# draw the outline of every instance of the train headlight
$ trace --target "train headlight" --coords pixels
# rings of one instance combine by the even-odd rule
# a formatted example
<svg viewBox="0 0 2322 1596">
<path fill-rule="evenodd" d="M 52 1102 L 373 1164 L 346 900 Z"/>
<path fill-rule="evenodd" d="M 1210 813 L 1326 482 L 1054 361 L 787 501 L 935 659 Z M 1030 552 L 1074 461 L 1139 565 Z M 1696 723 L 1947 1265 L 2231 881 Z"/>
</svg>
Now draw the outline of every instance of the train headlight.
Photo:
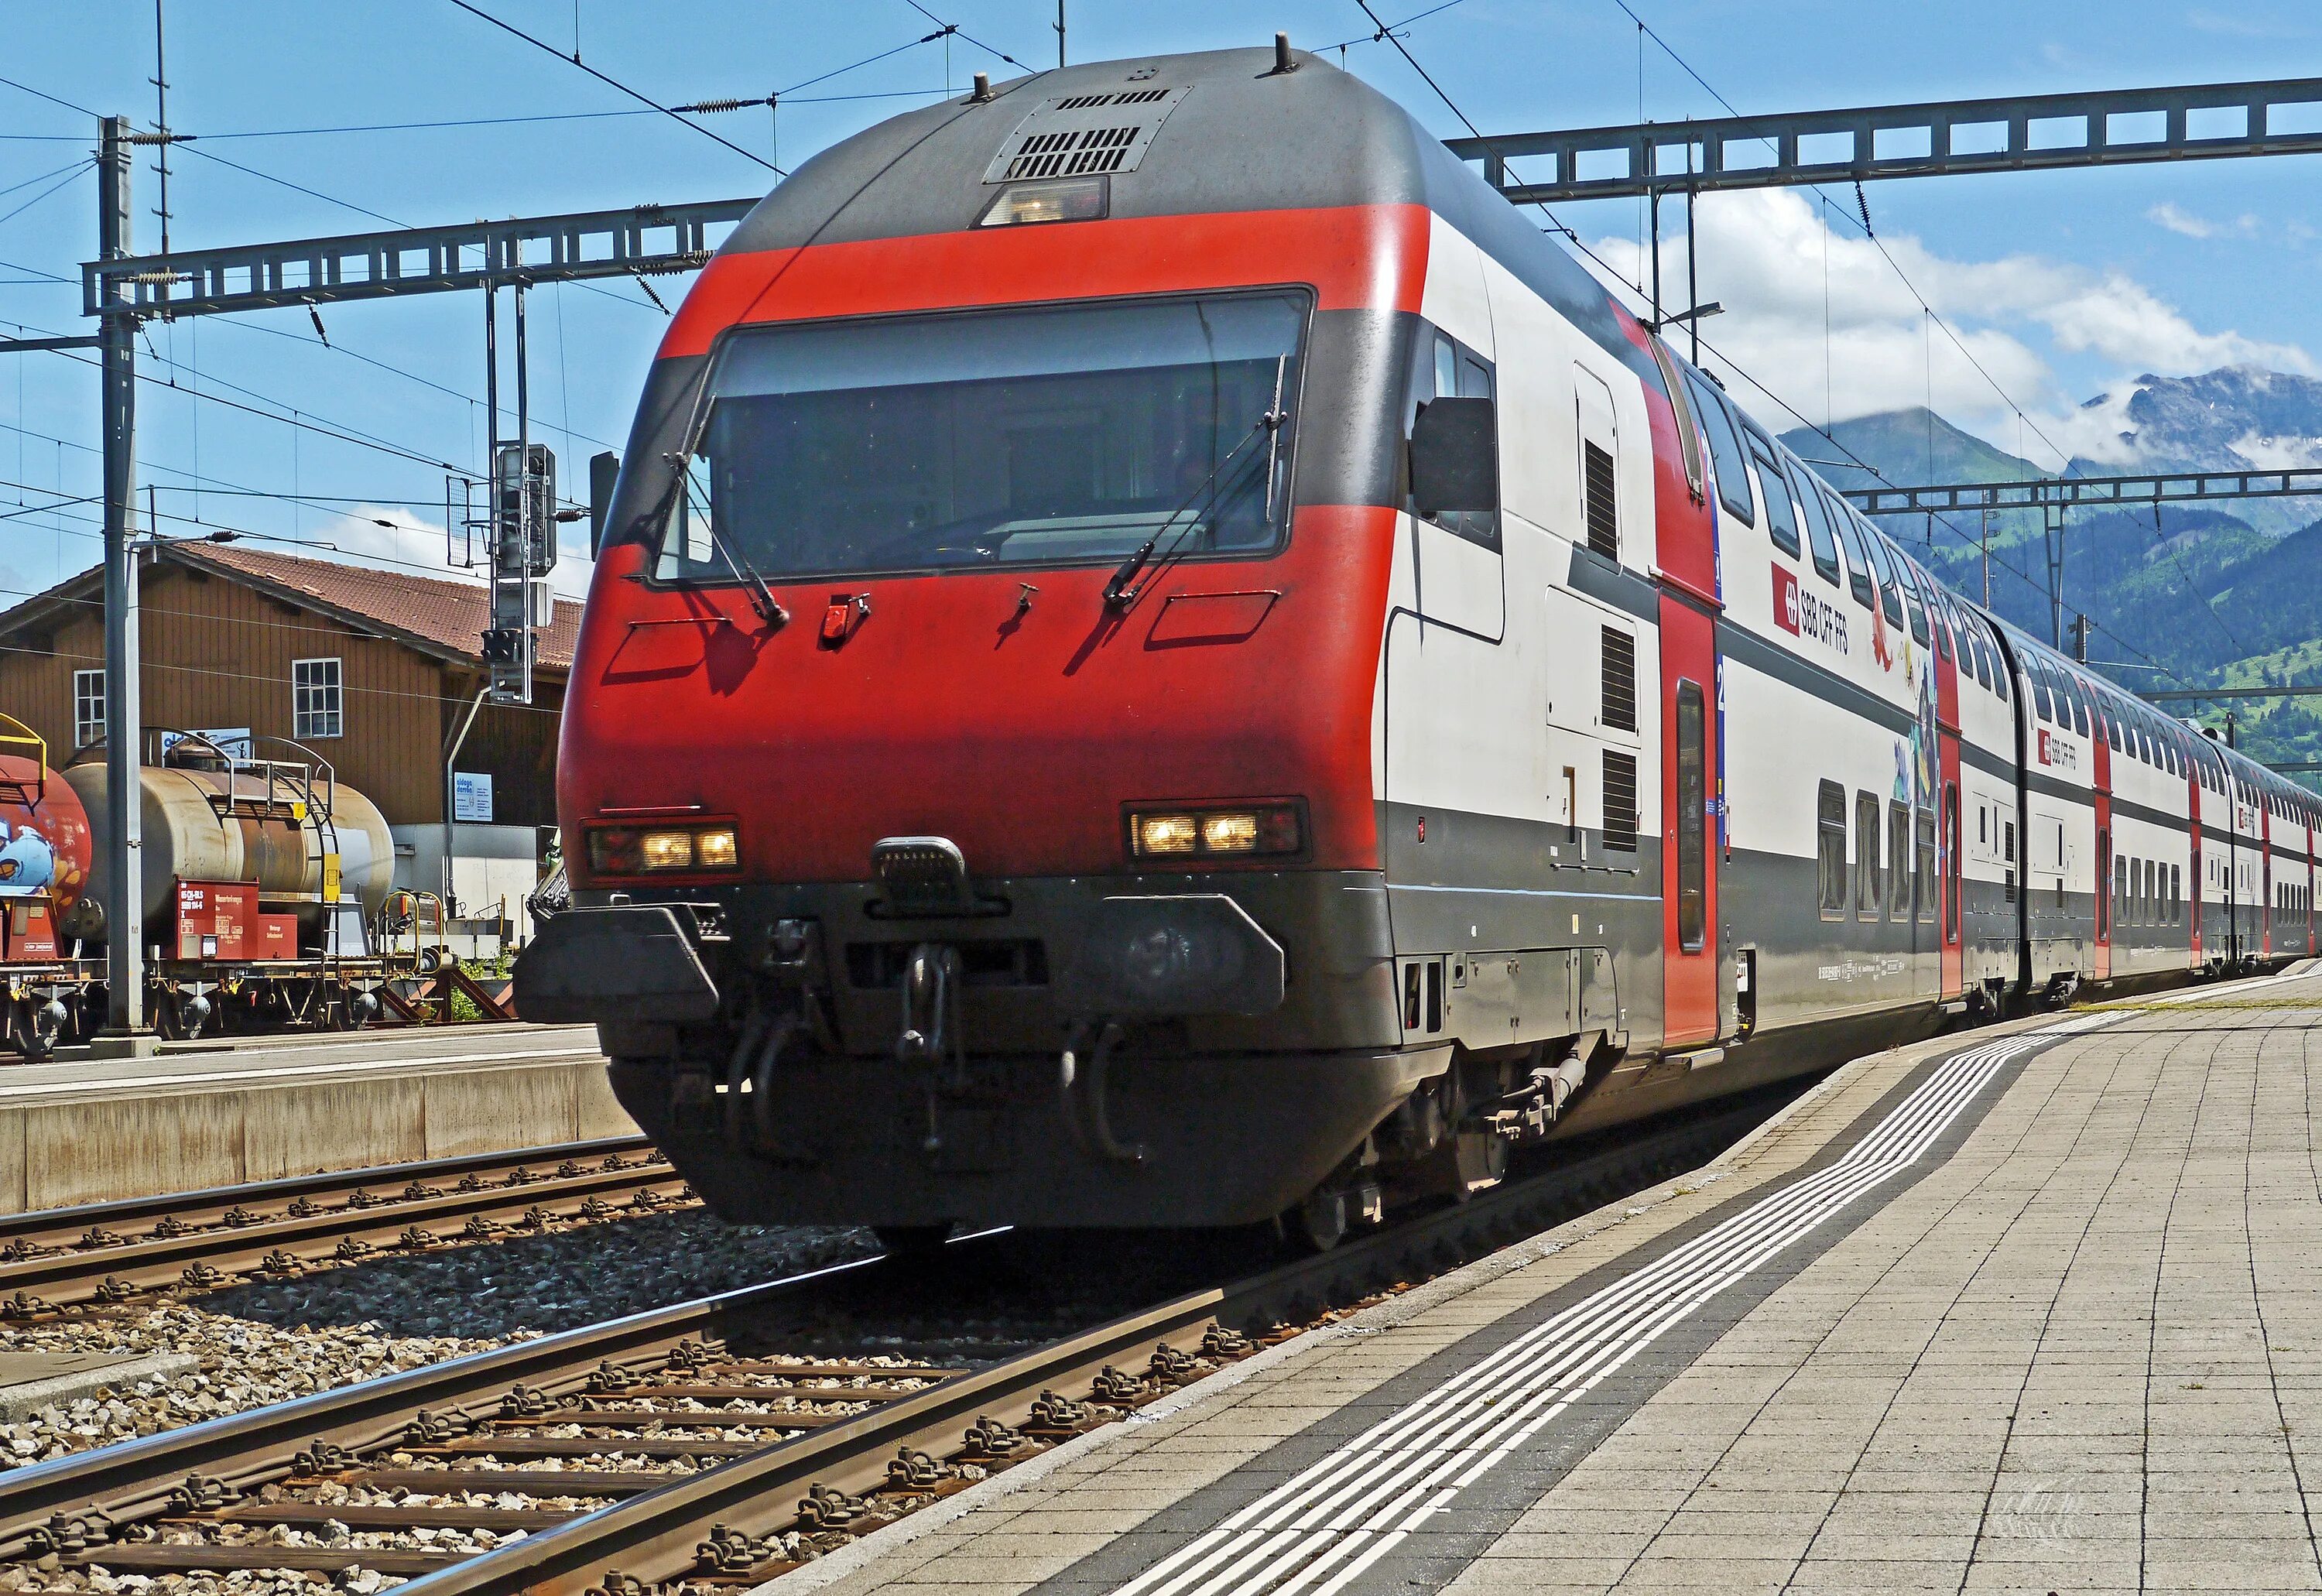
<svg viewBox="0 0 2322 1596">
<path fill-rule="evenodd" d="M 1102 219 L 1109 212 L 1109 183 L 1102 175 L 1018 184 L 1006 188 L 983 210 L 975 225 L 987 227 Z"/>
<path fill-rule="evenodd" d="M 1199 828 L 1195 818 L 1191 815 L 1162 814 L 1132 816 L 1133 851 L 1141 855 L 1171 855 L 1193 853 L 1198 846 Z"/>
<path fill-rule="evenodd" d="M 695 861 L 694 837 L 690 830 L 655 830 L 644 833 L 639 842 L 639 866 L 645 871 L 687 870 L 693 867 Z"/>
<path fill-rule="evenodd" d="M 1244 811 L 1212 815 L 1202 817 L 1201 827 L 1203 852 L 1220 853 L 1255 852 L 1257 846 L 1259 828 L 1257 815 Z"/>
<path fill-rule="evenodd" d="M 1139 859 L 1226 858 L 1296 854 L 1304 847 L 1300 805 L 1291 801 L 1184 808 L 1132 810 L 1129 816 L 1129 847 L 1132 857 Z"/>
<path fill-rule="evenodd" d="M 685 872 L 731 872 L 740 868 L 737 832 L 731 823 L 643 827 L 622 825 L 593 826 L 588 830 L 588 853 L 592 874 L 608 878 Z"/>
</svg>

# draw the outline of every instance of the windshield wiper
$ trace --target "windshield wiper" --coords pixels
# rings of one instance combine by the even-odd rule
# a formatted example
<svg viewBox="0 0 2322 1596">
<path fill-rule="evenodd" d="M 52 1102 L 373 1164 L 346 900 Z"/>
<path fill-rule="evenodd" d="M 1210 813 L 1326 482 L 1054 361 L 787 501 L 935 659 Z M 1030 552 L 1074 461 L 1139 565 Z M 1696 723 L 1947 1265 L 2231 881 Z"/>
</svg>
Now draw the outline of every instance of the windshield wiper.
<svg viewBox="0 0 2322 1596">
<path fill-rule="evenodd" d="M 1105 586 L 1102 597 L 1106 609 L 1122 614 L 1134 606 L 1143 590 L 1133 583 L 1154 557 L 1165 536 L 1169 535 L 1180 516 L 1217 483 L 1220 473 L 1262 433 L 1273 438 L 1286 418 L 1277 403 L 1276 408 L 1262 415 L 1248 431 L 1165 520 L 1159 528 L 1121 562 Z M 1180 539 L 1200 524 L 1196 517 L 1176 534 Z M 1211 493 L 1210 503 L 1213 507 L 1218 496 Z"/>
<path fill-rule="evenodd" d="M 737 579 L 747 586 L 746 600 L 769 630 L 777 630 L 789 623 L 789 612 L 774 597 L 764 579 L 745 554 L 720 534 L 715 520 L 704 510 L 700 521 L 713 548 Z M 665 455 L 676 470 L 672 494 L 681 501 L 690 515 L 694 507 L 686 458 L 674 454 Z"/>
<path fill-rule="evenodd" d="M 708 529 L 713 548 L 719 552 L 737 578 L 745 579 L 749 586 L 748 601 L 769 630 L 776 630 L 787 624 L 790 618 L 788 610 L 776 600 L 764 579 L 745 555 L 720 534 L 713 523 Z"/>
</svg>

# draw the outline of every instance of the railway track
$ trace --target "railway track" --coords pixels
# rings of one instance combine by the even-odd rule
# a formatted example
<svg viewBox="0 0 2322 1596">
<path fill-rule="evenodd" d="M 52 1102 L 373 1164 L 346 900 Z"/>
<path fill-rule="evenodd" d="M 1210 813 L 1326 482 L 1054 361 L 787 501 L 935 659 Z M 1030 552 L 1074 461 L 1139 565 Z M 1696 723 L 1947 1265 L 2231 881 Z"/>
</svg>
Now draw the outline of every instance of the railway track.
<svg viewBox="0 0 2322 1596">
<path fill-rule="evenodd" d="M 39 1572 L 43 1588 L 71 1589 L 76 1573 L 249 1579 L 277 1571 L 353 1583 L 407 1579 L 414 1596 L 632 1596 L 654 1586 L 735 1587 L 754 1583 L 1139 1407 L 1353 1303 L 1392 1291 L 1698 1163 L 1770 1112 L 1769 1100 L 1742 1100 L 1572 1158 L 1551 1170 L 1314 1256 L 1180 1293 L 979 1370 L 888 1356 L 806 1355 L 757 1344 L 773 1321 L 809 1317 L 823 1298 L 885 1282 L 924 1299 L 924 1283 L 883 1259 L 851 1263 L 527 1342 L 0 1475 L 0 1565 Z M 952 1243 L 943 1267 L 970 1272 L 1014 1239 L 995 1234 Z"/>
<path fill-rule="evenodd" d="M 397 1165 L 0 1218 L 0 1324 L 37 1322 L 175 1288 L 207 1290 L 248 1281 L 288 1279 L 311 1269 L 511 1235 L 548 1233 L 575 1223 L 695 1206 L 691 1190 L 644 1137 L 633 1136 Z"/>
</svg>

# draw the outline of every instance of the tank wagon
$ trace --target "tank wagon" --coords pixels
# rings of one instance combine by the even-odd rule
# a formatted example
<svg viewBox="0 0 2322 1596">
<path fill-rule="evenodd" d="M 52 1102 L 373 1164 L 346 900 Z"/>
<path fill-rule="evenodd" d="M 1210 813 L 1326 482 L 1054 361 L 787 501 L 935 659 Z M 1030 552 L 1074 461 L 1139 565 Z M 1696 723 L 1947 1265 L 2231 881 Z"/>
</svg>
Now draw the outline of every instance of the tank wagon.
<svg viewBox="0 0 2322 1596">
<path fill-rule="evenodd" d="M 574 896 L 519 962 L 516 1000 L 527 1018 L 597 1021 L 622 1101 L 719 1212 L 735 1220 L 860 1222 L 921 1238 L 954 1224 L 1179 1227 L 1284 1219 L 1319 1245 L 1397 1200 L 1467 1194 L 1500 1178 L 1513 1150 L 1750 1087 L 2011 1005 L 2255 966 L 2312 950 L 2315 799 L 1948 591 L 1391 100 L 1287 46 L 1092 64 L 1037 75 L 894 118 L 816 157 L 739 224 L 676 314 L 651 372 L 612 499 L 561 736 L 559 808 Z"/>
<path fill-rule="evenodd" d="M 395 971 L 378 948 L 377 927 L 393 872 L 392 838 L 383 816 L 365 796 L 336 781 L 327 762 L 302 746 L 265 738 L 227 749 L 196 734 L 155 730 L 138 777 L 142 831 L 140 901 L 148 943 L 148 1011 L 165 1037 L 191 1038 L 210 1028 L 267 1029 L 296 1024 L 355 1027 L 380 1013 Z M 40 739 L 11 720 L 0 732 L 0 961 L 7 992 L 7 1040 L 23 1057 L 42 1058 L 60 1042 L 85 1039 L 103 1023 L 105 1007 L 107 774 L 101 743 L 82 749 L 55 771 Z"/>
</svg>

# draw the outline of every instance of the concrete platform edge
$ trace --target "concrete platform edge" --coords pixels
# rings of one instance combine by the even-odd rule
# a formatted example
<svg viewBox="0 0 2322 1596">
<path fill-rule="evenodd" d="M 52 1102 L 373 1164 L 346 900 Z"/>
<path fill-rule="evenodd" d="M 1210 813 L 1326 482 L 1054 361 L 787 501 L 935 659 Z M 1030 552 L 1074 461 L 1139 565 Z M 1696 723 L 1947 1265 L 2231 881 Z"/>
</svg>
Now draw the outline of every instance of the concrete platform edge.
<svg viewBox="0 0 2322 1596">
<path fill-rule="evenodd" d="M 1952 1051 L 2055 1024 L 2057 1013 L 2043 1013 L 1865 1054 L 1841 1065 L 1710 1162 L 1531 1236 L 1332 1324 L 1317 1327 L 1218 1372 L 1113 1424 L 1099 1428 L 882 1528 L 831 1554 L 752 1589 L 786 1596 L 826 1588 L 865 1569 L 962 1518 L 1040 1483 L 1057 1470 L 1133 1436 L 1139 1428 L 1204 1406 L 1267 1370 L 1335 1340 L 1354 1339 L 1379 1333 L 1648 1211 L 1670 1197 L 1728 1177 L 1749 1150 L 1869 1069 L 1899 1063 L 1908 1067 Z"/>
</svg>

